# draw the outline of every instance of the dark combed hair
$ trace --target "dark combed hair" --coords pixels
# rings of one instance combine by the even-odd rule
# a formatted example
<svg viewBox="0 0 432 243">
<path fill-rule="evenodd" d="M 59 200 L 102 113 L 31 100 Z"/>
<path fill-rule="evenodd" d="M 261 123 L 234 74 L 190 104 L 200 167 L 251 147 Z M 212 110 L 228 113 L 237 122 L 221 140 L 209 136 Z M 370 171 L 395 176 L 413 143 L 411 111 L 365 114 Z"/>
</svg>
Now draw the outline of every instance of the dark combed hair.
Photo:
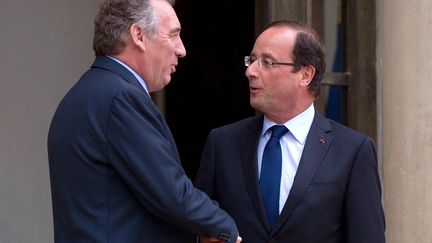
<svg viewBox="0 0 432 243">
<path fill-rule="evenodd" d="M 298 22 L 287 20 L 280 20 L 269 23 L 264 30 L 274 27 L 287 27 L 293 30 L 297 31 L 296 42 L 293 49 L 293 61 L 295 65 L 293 71 L 294 72 L 298 72 L 302 66 L 312 65 L 315 69 L 315 74 L 309 86 L 309 91 L 316 97 L 320 95 L 321 91 L 321 86 L 322 80 L 324 76 L 326 66 L 325 57 L 325 48 L 315 30 L 310 27 Z"/>
</svg>

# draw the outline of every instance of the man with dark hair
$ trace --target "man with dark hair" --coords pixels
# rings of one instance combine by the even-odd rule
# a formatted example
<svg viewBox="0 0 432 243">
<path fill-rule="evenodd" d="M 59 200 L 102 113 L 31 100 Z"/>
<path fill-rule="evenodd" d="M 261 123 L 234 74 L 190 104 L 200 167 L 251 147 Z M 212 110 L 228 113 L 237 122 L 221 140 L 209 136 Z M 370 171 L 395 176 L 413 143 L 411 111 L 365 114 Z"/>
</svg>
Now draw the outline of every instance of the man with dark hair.
<svg viewBox="0 0 432 243">
<path fill-rule="evenodd" d="M 162 115 L 152 101 L 149 93 L 160 90 L 170 82 L 172 73 L 176 71 L 178 59 L 187 55 L 180 36 L 181 26 L 173 8 L 174 1 L 160 0 L 107 0 L 102 3 L 95 21 L 94 47 L 96 59 L 91 67 L 63 98 L 56 111 L 51 124 L 48 137 L 48 151 L 53 205 L 55 242 L 113 242 L 190 243 L 195 241 L 195 235 L 206 236 L 206 240 L 222 242 L 239 242 L 237 228 L 231 217 L 200 191 L 195 188 L 182 169 L 177 149 L 169 129 Z"/>
<path fill-rule="evenodd" d="M 277 21 L 268 25 L 258 37 L 250 55 L 245 57 L 246 73 L 249 81 L 250 99 L 251 106 L 263 114 L 215 129 L 210 132 L 204 150 L 201 165 L 196 178 L 196 185 L 214 199 L 234 218 L 244 241 L 248 243 L 282 242 L 305 243 L 385 243 L 385 222 L 381 201 L 381 191 L 374 144 L 371 139 L 349 128 L 321 116 L 315 111 L 313 103 L 320 92 L 321 81 L 325 71 L 324 48 L 314 30 L 300 23 L 289 21 Z"/>
</svg>

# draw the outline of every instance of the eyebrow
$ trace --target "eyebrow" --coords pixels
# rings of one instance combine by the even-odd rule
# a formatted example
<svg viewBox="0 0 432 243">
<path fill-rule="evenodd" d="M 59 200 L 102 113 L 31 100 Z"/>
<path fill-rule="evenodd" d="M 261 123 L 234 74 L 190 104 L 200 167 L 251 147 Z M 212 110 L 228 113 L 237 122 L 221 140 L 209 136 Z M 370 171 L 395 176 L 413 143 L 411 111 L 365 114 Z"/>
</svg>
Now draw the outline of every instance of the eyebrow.
<svg viewBox="0 0 432 243">
<path fill-rule="evenodd" d="M 275 59 L 274 58 L 274 56 L 269 53 L 264 52 L 263 54 L 262 52 L 262 57 L 265 58 Z"/>
<path fill-rule="evenodd" d="M 267 52 L 265 52 L 261 54 L 262 59 L 263 58 L 267 58 L 274 59 L 274 56 Z M 257 56 L 253 53 L 251 53 L 250 56 L 255 57 Z"/>
</svg>

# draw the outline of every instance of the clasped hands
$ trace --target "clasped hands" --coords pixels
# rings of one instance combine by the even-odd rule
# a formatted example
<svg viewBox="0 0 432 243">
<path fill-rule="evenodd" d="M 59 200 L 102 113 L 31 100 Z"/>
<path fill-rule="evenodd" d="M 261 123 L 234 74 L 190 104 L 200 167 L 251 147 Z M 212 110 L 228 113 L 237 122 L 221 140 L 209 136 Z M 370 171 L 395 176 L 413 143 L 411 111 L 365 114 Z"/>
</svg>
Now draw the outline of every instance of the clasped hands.
<svg viewBox="0 0 432 243">
<path fill-rule="evenodd" d="M 225 243 L 225 241 L 222 241 L 222 240 L 210 237 L 205 237 L 201 236 L 200 239 L 200 243 Z M 242 240 L 243 239 L 239 236 L 238 235 L 236 242 L 236 243 L 240 243 Z"/>
</svg>

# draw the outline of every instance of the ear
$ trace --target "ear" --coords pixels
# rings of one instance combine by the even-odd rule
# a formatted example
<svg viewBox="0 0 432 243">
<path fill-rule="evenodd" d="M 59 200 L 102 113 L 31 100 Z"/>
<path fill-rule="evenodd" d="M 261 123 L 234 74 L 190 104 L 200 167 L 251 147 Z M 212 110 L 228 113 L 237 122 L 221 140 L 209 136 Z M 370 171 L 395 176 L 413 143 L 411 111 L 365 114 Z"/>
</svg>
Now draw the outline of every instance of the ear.
<svg viewBox="0 0 432 243">
<path fill-rule="evenodd" d="M 307 87 L 311 82 L 315 74 L 315 67 L 314 67 L 311 65 L 307 65 L 303 67 L 302 68 L 300 71 L 302 75 L 301 78 L 301 85 L 305 87 Z"/>
<path fill-rule="evenodd" d="M 142 29 L 137 23 L 135 23 L 131 25 L 129 29 L 129 33 L 131 41 L 136 47 L 142 50 L 145 50 L 146 37 L 143 30 Z"/>
</svg>

